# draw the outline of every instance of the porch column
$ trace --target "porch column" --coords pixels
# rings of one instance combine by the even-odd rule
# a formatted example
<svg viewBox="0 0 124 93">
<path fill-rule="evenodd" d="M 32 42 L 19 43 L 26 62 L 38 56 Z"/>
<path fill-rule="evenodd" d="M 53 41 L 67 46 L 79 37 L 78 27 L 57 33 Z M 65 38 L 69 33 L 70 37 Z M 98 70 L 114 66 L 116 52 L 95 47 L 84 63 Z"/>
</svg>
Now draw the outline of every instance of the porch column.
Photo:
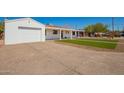
<svg viewBox="0 0 124 93">
<path fill-rule="evenodd" d="M 41 35 L 41 41 L 45 42 L 46 38 L 45 33 L 45 28 L 42 28 Z"/>
<path fill-rule="evenodd" d="M 78 39 L 80 36 L 80 32 L 78 30 Z"/>
<path fill-rule="evenodd" d="M 77 31 L 75 31 L 75 37 L 77 37 Z"/>
<path fill-rule="evenodd" d="M 60 28 L 59 35 L 59 40 L 61 40 L 61 30 Z"/>
<path fill-rule="evenodd" d="M 70 31 L 70 39 L 72 39 L 72 31 Z"/>
</svg>

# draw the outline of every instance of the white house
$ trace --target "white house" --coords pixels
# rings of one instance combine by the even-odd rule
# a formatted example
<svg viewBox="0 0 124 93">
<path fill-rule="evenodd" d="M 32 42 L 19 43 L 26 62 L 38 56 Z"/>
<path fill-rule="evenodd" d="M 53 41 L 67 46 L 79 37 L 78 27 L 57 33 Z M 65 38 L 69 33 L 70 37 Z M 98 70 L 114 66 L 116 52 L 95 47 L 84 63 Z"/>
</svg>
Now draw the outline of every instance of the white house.
<svg viewBox="0 0 124 93">
<path fill-rule="evenodd" d="M 82 36 L 82 31 L 80 30 L 71 29 L 63 27 L 50 25 L 45 25 L 31 18 L 22 18 L 18 19 L 10 20 L 5 20 L 5 45 L 12 44 L 24 43 L 33 42 L 41 42 L 39 41 L 44 42 L 46 40 L 57 39 L 62 40 L 60 39 L 70 38 L 74 38 Z"/>
<path fill-rule="evenodd" d="M 45 34 L 46 40 L 53 39 L 58 39 L 62 40 L 60 39 L 72 38 L 70 39 L 75 38 L 81 36 L 79 35 L 80 33 L 79 34 L 80 30 L 77 30 L 64 27 L 57 26 L 51 25 L 46 25 L 45 30 Z"/>
<path fill-rule="evenodd" d="M 5 44 L 14 44 L 21 43 L 34 42 L 45 41 L 45 25 L 44 25 L 41 23 L 30 18 L 19 18 L 21 19 L 9 20 L 5 20 Z"/>
</svg>

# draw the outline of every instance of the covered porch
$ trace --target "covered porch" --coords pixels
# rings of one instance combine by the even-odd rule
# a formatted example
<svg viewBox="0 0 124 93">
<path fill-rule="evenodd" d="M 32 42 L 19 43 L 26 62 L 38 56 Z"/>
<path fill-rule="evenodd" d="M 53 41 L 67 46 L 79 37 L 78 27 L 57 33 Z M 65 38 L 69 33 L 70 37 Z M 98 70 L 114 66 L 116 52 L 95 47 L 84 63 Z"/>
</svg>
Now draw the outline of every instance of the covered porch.
<svg viewBox="0 0 124 93">
<path fill-rule="evenodd" d="M 71 38 L 69 39 L 76 38 L 83 36 L 82 33 L 82 31 L 73 29 L 69 29 L 59 28 L 46 28 L 45 33 L 46 40 L 50 40 L 59 39 L 59 40 L 64 39 Z"/>
</svg>

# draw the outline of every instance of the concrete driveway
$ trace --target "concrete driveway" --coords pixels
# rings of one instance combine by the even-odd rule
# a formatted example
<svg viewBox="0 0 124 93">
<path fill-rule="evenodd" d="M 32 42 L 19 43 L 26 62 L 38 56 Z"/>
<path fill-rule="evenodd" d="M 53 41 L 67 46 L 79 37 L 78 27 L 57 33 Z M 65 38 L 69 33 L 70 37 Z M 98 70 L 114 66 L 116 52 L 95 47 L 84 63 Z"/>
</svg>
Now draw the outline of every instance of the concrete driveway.
<svg viewBox="0 0 124 93">
<path fill-rule="evenodd" d="M 72 75 L 77 74 L 75 75 L 82 74 L 106 74 L 124 74 L 124 54 L 123 52 L 119 53 L 113 52 L 104 52 L 79 48 L 71 46 L 60 44 L 58 44 L 52 41 L 47 41 L 49 42 L 41 43 L 32 43 L 28 44 L 12 45 L 0 47 L 0 74 L 39 74 L 58 75 Z"/>
</svg>

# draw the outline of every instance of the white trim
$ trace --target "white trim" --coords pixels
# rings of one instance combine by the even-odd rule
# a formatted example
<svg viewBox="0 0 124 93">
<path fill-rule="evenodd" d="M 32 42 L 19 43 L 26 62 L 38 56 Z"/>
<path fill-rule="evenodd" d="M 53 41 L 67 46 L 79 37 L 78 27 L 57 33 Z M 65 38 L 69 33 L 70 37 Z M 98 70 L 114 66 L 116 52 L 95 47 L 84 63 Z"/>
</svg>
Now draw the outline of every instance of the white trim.
<svg viewBox="0 0 124 93">
<path fill-rule="evenodd" d="M 61 40 L 61 28 L 59 31 L 59 40 Z"/>
<path fill-rule="evenodd" d="M 61 30 L 59 29 L 63 30 L 74 31 L 83 31 L 81 30 L 70 29 L 64 28 L 55 28 L 49 27 L 45 27 L 46 29 L 50 29 Z"/>
</svg>

